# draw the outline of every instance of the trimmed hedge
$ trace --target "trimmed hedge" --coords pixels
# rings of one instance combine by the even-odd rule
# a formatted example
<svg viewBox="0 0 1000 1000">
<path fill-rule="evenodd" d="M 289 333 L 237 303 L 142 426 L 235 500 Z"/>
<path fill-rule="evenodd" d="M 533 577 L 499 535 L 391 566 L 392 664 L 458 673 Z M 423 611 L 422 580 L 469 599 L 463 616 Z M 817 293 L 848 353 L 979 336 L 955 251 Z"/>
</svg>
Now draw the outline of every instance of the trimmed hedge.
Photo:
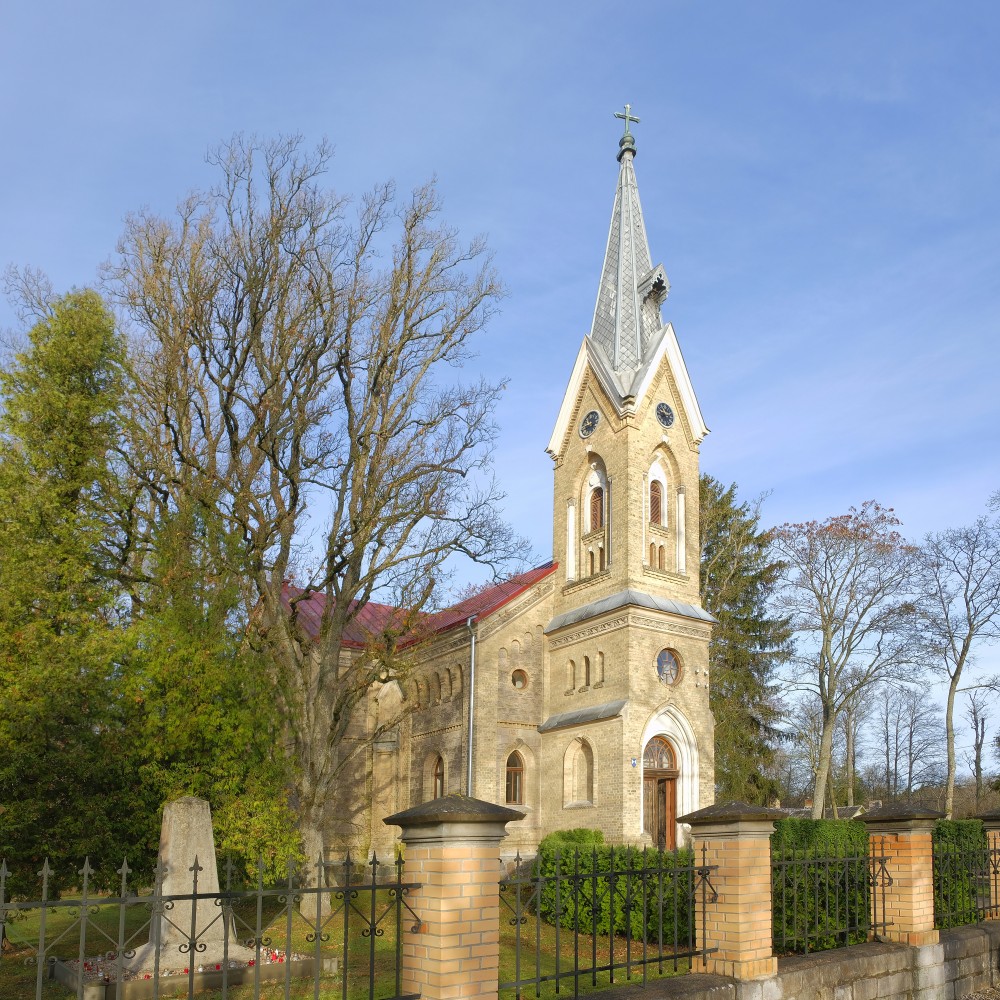
<svg viewBox="0 0 1000 1000">
<path fill-rule="evenodd" d="M 977 819 L 962 820 L 938 820 L 932 832 L 933 854 L 935 926 L 943 929 L 975 923 L 979 920 L 978 904 L 981 894 L 989 902 L 989 867 L 986 838 L 982 821 Z"/>
<path fill-rule="evenodd" d="M 548 923 L 588 934 L 629 936 L 632 940 L 659 941 L 684 944 L 691 942 L 694 924 L 693 899 L 693 851 L 687 850 L 672 852 L 606 845 L 599 830 L 578 829 L 551 834 L 541 841 L 535 861 L 535 876 L 538 880 L 537 914 Z"/>
<path fill-rule="evenodd" d="M 787 818 L 777 821 L 771 838 L 773 934 L 774 948 L 780 952 L 808 952 L 829 949 L 867 941 L 870 916 L 868 837 L 867 828 L 860 821 Z"/>
</svg>

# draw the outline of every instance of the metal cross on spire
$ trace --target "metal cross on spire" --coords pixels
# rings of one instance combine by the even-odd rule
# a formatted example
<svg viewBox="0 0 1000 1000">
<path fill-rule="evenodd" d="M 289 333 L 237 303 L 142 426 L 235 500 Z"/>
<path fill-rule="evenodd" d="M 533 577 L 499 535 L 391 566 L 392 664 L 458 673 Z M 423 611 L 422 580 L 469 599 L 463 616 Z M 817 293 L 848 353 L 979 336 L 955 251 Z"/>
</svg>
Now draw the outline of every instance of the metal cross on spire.
<svg viewBox="0 0 1000 1000">
<path fill-rule="evenodd" d="M 625 105 L 625 112 L 624 114 L 616 112 L 614 117 L 625 120 L 625 130 L 624 135 L 630 135 L 630 122 L 639 123 L 640 119 L 630 114 L 631 106 L 627 102 Z"/>
</svg>

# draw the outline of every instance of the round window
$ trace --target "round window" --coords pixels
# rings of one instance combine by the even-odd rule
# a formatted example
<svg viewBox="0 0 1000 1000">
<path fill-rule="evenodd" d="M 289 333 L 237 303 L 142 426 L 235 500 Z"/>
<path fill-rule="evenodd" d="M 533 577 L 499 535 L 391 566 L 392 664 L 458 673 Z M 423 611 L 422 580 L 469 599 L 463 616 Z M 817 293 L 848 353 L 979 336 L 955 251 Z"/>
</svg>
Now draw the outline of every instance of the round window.
<svg viewBox="0 0 1000 1000">
<path fill-rule="evenodd" d="M 527 674 L 522 670 L 519 669 L 512 672 L 511 678 L 512 684 L 514 688 L 520 690 L 527 687 L 528 679 Z"/>
<path fill-rule="evenodd" d="M 658 654 L 656 660 L 656 670 L 660 681 L 665 684 L 673 684 L 677 681 L 680 671 L 680 665 L 676 654 L 671 649 L 663 649 Z"/>
</svg>

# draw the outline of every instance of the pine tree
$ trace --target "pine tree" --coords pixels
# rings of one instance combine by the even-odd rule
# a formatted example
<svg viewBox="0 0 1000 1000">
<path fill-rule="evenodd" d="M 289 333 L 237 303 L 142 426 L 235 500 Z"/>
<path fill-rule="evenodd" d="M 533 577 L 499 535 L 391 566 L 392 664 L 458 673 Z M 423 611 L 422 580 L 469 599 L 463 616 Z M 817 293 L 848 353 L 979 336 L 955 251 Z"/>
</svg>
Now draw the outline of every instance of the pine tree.
<svg viewBox="0 0 1000 1000">
<path fill-rule="evenodd" d="M 770 615 L 767 602 L 782 569 L 769 555 L 769 533 L 760 528 L 760 502 L 738 501 L 736 483 L 726 487 L 711 476 L 703 473 L 700 480 L 701 529 L 701 586 L 703 605 L 718 619 L 710 645 L 711 705 L 715 718 L 715 766 L 717 799 L 763 803 L 777 792 L 777 784 L 770 772 L 776 743 L 780 736 L 775 726 L 780 716 L 774 677 L 777 666 L 789 655 L 790 632 L 788 620 Z"/>
</svg>

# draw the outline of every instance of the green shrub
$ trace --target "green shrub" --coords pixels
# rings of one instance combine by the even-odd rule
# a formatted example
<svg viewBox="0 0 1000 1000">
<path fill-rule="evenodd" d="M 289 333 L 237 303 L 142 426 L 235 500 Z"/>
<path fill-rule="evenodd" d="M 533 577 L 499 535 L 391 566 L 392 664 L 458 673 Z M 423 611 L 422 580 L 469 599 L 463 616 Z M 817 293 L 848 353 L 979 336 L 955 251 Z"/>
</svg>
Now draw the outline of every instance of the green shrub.
<svg viewBox="0 0 1000 1000">
<path fill-rule="evenodd" d="M 778 820 L 771 838 L 772 872 L 773 934 L 775 950 L 787 952 L 806 952 L 828 949 L 867 941 L 870 916 L 868 834 L 864 824 L 858 821 L 795 819 Z"/>
<path fill-rule="evenodd" d="M 935 926 L 943 929 L 979 922 L 978 902 L 980 893 L 984 892 L 987 903 L 989 898 L 988 864 L 986 839 L 982 820 L 940 820 L 935 824 L 932 836 L 933 853 Z"/>
<path fill-rule="evenodd" d="M 605 842 L 603 833 L 600 829 L 580 828 L 565 830 L 558 830 L 547 835 L 541 841 L 538 849 L 539 853 L 570 849 L 575 847 L 590 848 L 595 845 L 601 845 Z"/>
<path fill-rule="evenodd" d="M 689 850 L 670 852 L 606 845 L 599 831 L 578 829 L 549 835 L 540 843 L 535 863 L 535 875 L 540 881 L 537 900 L 537 914 L 548 923 L 571 929 L 577 926 L 581 934 L 624 935 L 637 940 L 672 942 L 689 942 L 694 924 L 693 905 L 693 853 Z"/>
</svg>

